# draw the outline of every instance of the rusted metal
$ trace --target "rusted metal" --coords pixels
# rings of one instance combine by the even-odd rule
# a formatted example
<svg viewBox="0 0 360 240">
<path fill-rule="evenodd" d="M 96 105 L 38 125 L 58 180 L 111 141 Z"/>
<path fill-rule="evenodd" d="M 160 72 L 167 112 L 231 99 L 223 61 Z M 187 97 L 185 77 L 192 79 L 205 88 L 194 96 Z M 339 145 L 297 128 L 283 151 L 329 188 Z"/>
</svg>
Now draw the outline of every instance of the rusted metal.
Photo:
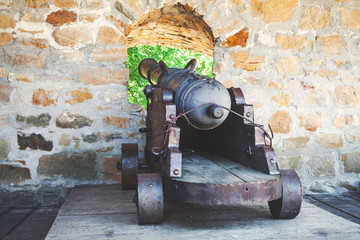
<svg viewBox="0 0 360 240">
<path fill-rule="evenodd" d="M 138 220 L 139 224 L 159 223 L 163 221 L 163 208 L 164 204 L 162 179 L 160 173 L 147 173 L 143 174 L 138 174 L 137 177 L 138 184 L 137 189 L 137 195 L 138 199 L 137 200 Z"/>
<path fill-rule="evenodd" d="M 138 145 L 136 144 L 122 144 L 122 156 L 121 160 L 122 182 L 122 186 L 124 190 L 133 190 L 137 188 L 136 176 L 138 172 Z"/>
<path fill-rule="evenodd" d="M 269 181 L 248 183 L 240 182 L 236 184 L 208 184 L 189 182 L 184 182 L 179 179 L 164 177 L 164 191 L 168 197 L 186 203 L 210 205 L 236 205 L 258 203 L 275 200 L 281 197 L 281 184 L 280 179 L 277 179 Z"/>
<path fill-rule="evenodd" d="M 282 197 L 276 200 L 269 201 L 269 207 L 273 218 L 278 219 L 290 219 L 294 218 L 299 214 L 302 202 L 302 189 L 300 180 L 298 176 L 295 171 L 289 170 L 281 170 L 280 173 L 281 177 L 282 193 Z"/>
<path fill-rule="evenodd" d="M 279 174 L 280 172 L 276 156 L 273 148 L 269 146 L 264 146 L 263 148 L 265 152 L 265 155 L 269 171 L 269 174 Z"/>
</svg>

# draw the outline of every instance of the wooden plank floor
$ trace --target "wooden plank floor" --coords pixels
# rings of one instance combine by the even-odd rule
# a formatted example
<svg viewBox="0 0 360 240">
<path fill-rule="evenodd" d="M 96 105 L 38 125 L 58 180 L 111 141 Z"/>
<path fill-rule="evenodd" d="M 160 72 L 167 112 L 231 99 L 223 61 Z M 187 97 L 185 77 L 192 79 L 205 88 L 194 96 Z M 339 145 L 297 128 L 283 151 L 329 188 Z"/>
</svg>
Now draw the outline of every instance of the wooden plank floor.
<svg viewBox="0 0 360 240">
<path fill-rule="evenodd" d="M 39 240 L 44 239 L 56 217 L 60 206 L 26 206 L 12 207 L 0 207 L 0 239 L 9 240 L 18 240 L 22 239 L 33 240 Z"/>
<path fill-rule="evenodd" d="M 122 191 L 120 185 L 107 185 L 103 186 L 84 186 L 74 188 L 63 205 L 46 238 L 47 240 L 66 239 L 157 239 L 254 239 L 360 239 L 360 225 L 326 211 L 308 202 L 312 199 L 319 202 L 313 198 L 303 202 L 303 207 L 298 217 L 292 220 L 273 220 L 268 209 L 267 205 L 255 205 L 236 207 L 219 207 L 199 206 L 170 202 L 165 202 L 164 223 L 157 225 L 138 226 L 137 221 L 136 205 L 132 202 L 135 191 Z"/>
</svg>

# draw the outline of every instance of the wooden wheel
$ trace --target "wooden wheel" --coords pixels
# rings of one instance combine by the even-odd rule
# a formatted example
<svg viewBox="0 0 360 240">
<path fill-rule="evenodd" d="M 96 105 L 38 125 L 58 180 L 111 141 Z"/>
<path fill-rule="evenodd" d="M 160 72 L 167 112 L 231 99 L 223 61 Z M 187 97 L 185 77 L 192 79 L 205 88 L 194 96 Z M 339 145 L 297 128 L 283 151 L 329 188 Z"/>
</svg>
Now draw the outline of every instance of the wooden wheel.
<svg viewBox="0 0 360 240">
<path fill-rule="evenodd" d="M 295 171 L 289 170 L 281 170 L 280 172 L 282 188 L 282 197 L 276 200 L 270 201 L 268 202 L 271 214 L 272 214 L 273 218 L 278 219 L 290 219 L 294 218 L 299 214 L 301 206 L 302 200 L 302 189 L 300 180 L 298 176 Z"/>
<path fill-rule="evenodd" d="M 121 161 L 122 183 L 122 188 L 125 190 L 135 190 L 137 185 L 137 178 L 136 178 L 138 171 L 138 145 L 136 144 L 122 144 L 122 156 Z"/>
<path fill-rule="evenodd" d="M 158 223 L 163 221 L 163 188 L 161 175 L 158 173 L 147 173 L 145 174 L 138 174 L 137 177 L 138 182 L 137 193 L 138 198 L 137 205 L 138 219 L 139 225 L 151 223 Z"/>
</svg>

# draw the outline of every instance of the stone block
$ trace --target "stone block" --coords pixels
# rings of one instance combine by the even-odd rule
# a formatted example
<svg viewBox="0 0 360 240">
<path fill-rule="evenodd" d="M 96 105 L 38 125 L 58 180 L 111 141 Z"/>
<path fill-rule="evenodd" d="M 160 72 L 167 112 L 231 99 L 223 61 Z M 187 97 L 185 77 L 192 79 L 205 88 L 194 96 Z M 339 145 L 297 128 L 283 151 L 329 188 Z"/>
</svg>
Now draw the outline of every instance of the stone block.
<svg viewBox="0 0 360 240">
<path fill-rule="evenodd" d="M 16 121 L 25 123 L 30 126 L 39 127 L 44 127 L 49 126 L 49 121 L 51 120 L 51 116 L 47 113 L 44 113 L 37 116 L 31 115 L 33 116 L 26 116 L 16 115 Z"/>
<path fill-rule="evenodd" d="M 110 22 L 118 29 L 124 33 L 125 30 L 124 27 L 125 26 L 123 22 L 118 18 L 112 14 L 106 14 L 105 16 L 106 20 Z"/>
<path fill-rule="evenodd" d="M 44 22 L 45 18 L 44 20 L 44 15 L 43 15 L 39 13 L 20 13 L 21 15 L 21 21 L 28 22 Z"/>
<path fill-rule="evenodd" d="M 31 67 L 42 68 L 45 66 L 46 60 L 47 55 L 43 54 L 38 55 L 32 54 L 22 54 L 16 55 L 18 54 L 13 55 L 7 54 L 5 57 L 7 62 L 12 65 L 18 67 L 25 67 L 23 66 Z"/>
<path fill-rule="evenodd" d="M 48 0 L 26 0 L 27 5 L 31 8 L 47 8 L 49 7 Z"/>
<path fill-rule="evenodd" d="M 299 27 L 303 30 L 320 30 L 330 26 L 331 16 L 331 9 L 329 8 L 323 8 L 311 6 L 305 6 L 302 8 L 302 12 L 304 16 L 301 21 Z"/>
<path fill-rule="evenodd" d="M 343 139 L 342 134 L 339 134 L 335 133 L 333 134 L 321 134 L 317 135 L 317 143 L 321 146 L 325 147 L 326 148 L 338 148 L 342 146 L 343 146 Z"/>
<path fill-rule="evenodd" d="M 341 15 L 342 25 L 340 26 L 348 28 L 355 31 L 360 29 L 360 8 L 354 9 L 347 9 L 343 7 L 340 8 Z"/>
<path fill-rule="evenodd" d="M 309 163 L 310 171 L 310 175 L 313 177 L 334 177 L 335 175 L 335 161 L 333 156 L 327 156 L 325 157 L 320 157 L 311 159 Z"/>
<path fill-rule="evenodd" d="M 53 32 L 53 35 L 54 39 L 59 45 L 69 47 L 78 47 L 82 45 L 90 44 L 93 42 L 92 35 L 91 36 L 92 31 L 86 27 L 68 27 L 66 28 L 58 29 Z"/>
<path fill-rule="evenodd" d="M 37 105 L 44 106 L 56 105 L 55 102 L 57 99 L 58 92 L 55 90 L 51 90 L 37 89 L 39 90 L 34 90 L 32 98 L 32 104 Z"/>
<path fill-rule="evenodd" d="M 115 9 L 125 16 L 127 18 L 131 20 L 133 20 L 137 19 L 137 17 L 133 10 L 130 7 L 127 3 L 122 0 L 118 0 L 116 1 L 115 2 Z M 133 1 L 129 1 L 130 3 L 133 2 Z M 134 0 L 135 3 L 137 1 L 135 0 Z M 138 4 L 140 3 L 137 0 Z M 135 9 L 137 9 L 136 7 Z"/>
<path fill-rule="evenodd" d="M 231 52 L 230 54 L 230 58 L 233 62 L 234 60 L 234 68 L 238 68 L 249 71 L 254 71 L 258 69 L 260 64 L 261 63 L 265 62 L 265 56 L 263 55 L 250 55 L 248 51 L 243 51 L 239 52 Z"/>
<path fill-rule="evenodd" d="M 112 151 L 114 148 L 115 147 L 108 147 L 104 149 L 99 149 L 95 151 L 98 153 L 103 153 Z"/>
<path fill-rule="evenodd" d="M 262 15 L 262 17 L 263 21 L 267 23 L 284 22 L 288 20 L 292 17 L 293 17 L 293 11 L 296 6 L 298 1 L 296 0 L 285 0 L 281 1 L 275 0 L 267 0 L 263 1 L 257 0 L 251 0 L 251 7 L 253 15 Z"/>
<path fill-rule="evenodd" d="M 30 148 L 32 150 L 36 150 L 51 151 L 53 147 L 53 142 L 49 140 L 50 141 L 45 140 L 45 139 L 41 134 L 37 134 L 33 133 L 28 136 L 27 135 L 23 133 L 19 133 L 18 135 L 17 133 L 17 139 L 20 151 L 21 150 L 25 150 L 28 148 Z"/>
<path fill-rule="evenodd" d="M 0 15 L 0 28 L 3 29 L 14 28 L 16 25 L 15 21 L 13 16 L 3 15 L 4 14 Z"/>
<path fill-rule="evenodd" d="M 290 102 L 291 100 L 291 96 L 293 95 L 289 94 L 281 93 L 278 95 L 274 96 L 271 98 L 274 102 L 278 103 L 280 107 L 285 106 L 285 107 L 289 107 Z"/>
<path fill-rule="evenodd" d="M 296 171 L 298 171 L 300 170 L 300 166 L 302 157 L 299 155 L 295 156 L 284 156 L 278 157 L 278 162 L 281 169 L 288 169 Z"/>
<path fill-rule="evenodd" d="M 114 28 L 105 26 L 101 26 L 99 30 L 96 42 L 100 44 L 124 44 L 125 42 L 125 36 L 124 36 L 116 31 Z"/>
<path fill-rule="evenodd" d="M 72 8 L 77 7 L 78 3 L 76 0 L 54 0 L 54 4 L 56 7 L 63 8 Z"/>
<path fill-rule="evenodd" d="M 239 46 L 244 47 L 246 47 L 246 43 L 248 38 L 249 30 L 247 27 L 245 27 L 235 34 L 231 36 L 221 43 L 222 46 L 231 47 Z"/>
<path fill-rule="evenodd" d="M 295 150 L 301 148 L 307 147 L 309 142 L 310 138 L 309 136 L 302 136 L 300 137 L 293 137 L 287 138 L 283 140 L 284 142 L 284 146 L 286 150 Z"/>
<path fill-rule="evenodd" d="M 109 84 L 116 84 L 125 85 L 128 83 L 129 75 L 129 69 L 127 68 L 121 68 L 118 70 L 113 70 L 106 68 L 95 68 L 93 69 L 79 72 L 78 78 L 77 78 L 76 82 L 82 82 L 86 84 L 104 85 Z"/>
<path fill-rule="evenodd" d="M 114 90 L 110 90 L 102 91 L 99 96 L 103 100 L 107 103 L 118 102 L 127 102 L 128 98 L 128 95 L 126 87 L 124 86 L 122 90 L 117 90 L 119 91 Z"/>
<path fill-rule="evenodd" d="M 11 184 L 15 184 L 31 179 L 31 177 L 30 170 L 27 168 L 14 166 L 6 164 L 2 164 L 1 166 L 0 164 L 0 182 L 3 183 Z"/>
<path fill-rule="evenodd" d="M 314 41 L 310 40 L 309 41 L 306 37 L 299 35 L 292 36 L 287 34 L 276 34 L 275 39 L 275 41 L 281 49 L 287 50 L 287 49 L 299 51 L 310 50 L 312 50 Z"/>
<path fill-rule="evenodd" d="M 317 128 L 321 127 L 323 123 L 322 116 L 321 112 L 314 112 L 316 113 L 304 114 L 298 114 L 299 123 L 299 127 L 302 127 L 306 129 L 307 131 L 314 132 L 318 129 Z"/>
<path fill-rule="evenodd" d="M 77 50 L 68 50 L 64 51 L 58 51 L 55 53 L 59 54 L 60 57 L 62 61 L 67 62 L 79 62 L 83 60 L 84 58 L 84 52 Z"/>
<path fill-rule="evenodd" d="M 343 105 L 350 107 L 355 107 L 360 105 L 360 87 L 350 85 L 348 86 L 337 86 L 335 89 L 335 99 L 338 104 Z"/>
<path fill-rule="evenodd" d="M 43 155 L 39 160 L 39 164 L 37 168 L 38 174 L 43 176 L 50 177 L 54 177 L 61 176 L 64 178 L 79 180 L 96 180 L 97 176 L 95 168 L 96 166 L 96 153 L 92 152 L 74 153 L 69 153 L 63 152 L 50 155 Z"/>
<path fill-rule="evenodd" d="M 9 73 L 8 78 L 9 82 L 19 82 L 17 81 L 26 82 L 33 82 L 34 80 L 34 74 L 30 73 Z"/>
<path fill-rule="evenodd" d="M 101 169 L 101 173 L 103 173 L 103 179 L 106 180 L 112 180 L 121 181 L 121 174 L 118 173 L 116 166 L 117 166 L 117 162 L 120 162 L 121 160 L 121 156 L 115 156 L 111 157 L 106 157 L 102 158 Z"/>
<path fill-rule="evenodd" d="M 146 136 L 146 134 L 137 132 L 131 132 L 126 135 L 130 138 L 135 138 L 140 140 L 144 140 Z"/>
<path fill-rule="evenodd" d="M 287 76 L 295 76 L 299 74 L 300 72 L 301 65 L 300 64 L 300 60 L 298 57 L 292 56 L 294 57 L 284 57 L 279 60 L 276 64 L 276 68 L 279 75 L 282 76 L 286 77 Z"/>
<path fill-rule="evenodd" d="M 21 39 L 23 40 L 19 40 L 19 43 L 24 46 L 33 46 L 38 48 L 43 49 L 48 47 L 48 43 L 46 39 Z"/>
<path fill-rule="evenodd" d="M 8 142 L 5 140 L 0 138 L 0 160 L 7 160 L 9 152 L 8 146 Z"/>
<path fill-rule="evenodd" d="M 125 62 L 127 58 L 127 50 L 124 46 L 124 48 L 98 48 L 92 53 L 92 57 L 93 57 L 95 61 L 106 62 L 114 62 L 118 61 Z"/>
<path fill-rule="evenodd" d="M 338 129 L 342 129 L 342 128 L 351 126 L 352 122 L 353 124 L 353 120 L 354 120 L 352 115 L 339 115 L 341 116 L 337 116 L 334 122 L 334 127 Z"/>
<path fill-rule="evenodd" d="M 0 33 L 0 47 L 4 46 L 8 43 L 12 41 L 13 39 L 12 35 L 9 33 Z"/>
<path fill-rule="evenodd" d="M 322 50 L 325 54 L 329 54 L 332 55 L 337 54 L 341 54 L 345 48 L 344 45 L 343 39 L 341 35 L 328 35 L 324 36 L 320 36 L 316 39 L 320 42 Z"/>
<path fill-rule="evenodd" d="M 121 108 L 122 111 L 134 111 L 138 112 L 143 110 L 144 108 L 143 109 L 142 105 L 138 104 L 130 104 L 128 105 L 123 105 Z"/>
<path fill-rule="evenodd" d="M 66 98 L 65 103 L 70 103 L 71 105 L 75 105 L 79 103 L 85 102 L 85 101 L 93 98 L 93 95 L 89 92 L 90 91 L 86 88 L 83 89 L 69 90 L 66 95 Z"/>
<path fill-rule="evenodd" d="M 75 22 L 77 19 L 77 13 L 65 10 L 58 10 L 60 11 L 53 12 L 47 16 L 46 21 L 46 22 L 51 24 L 54 26 L 61 26 L 68 23 Z"/>
<path fill-rule="evenodd" d="M 62 128 L 80 128 L 88 126 L 91 126 L 94 120 L 91 120 L 90 118 L 80 115 L 71 113 L 66 111 L 59 115 L 56 119 L 56 126 Z"/>
<path fill-rule="evenodd" d="M 0 85 L 0 101 L 6 102 L 10 102 L 10 96 L 12 91 L 12 87 L 8 85 Z"/>
<path fill-rule="evenodd" d="M 100 15 L 87 13 L 85 14 L 81 14 L 79 18 L 79 19 L 81 22 L 92 23 L 99 18 L 100 18 Z"/>
<path fill-rule="evenodd" d="M 288 133 L 290 132 L 292 120 L 288 112 L 282 111 L 277 111 L 277 112 L 273 114 L 270 118 L 268 122 L 268 124 L 270 124 L 272 129 L 274 133 Z"/>
<path fill-rule="evenodd" d="M 119 117 L 113 116 L 105 116 L 103 120 L 105 126 L 106 126 L 110 125 L 115 126 L 119 128 L 130 128 L 130 118 Z"/>
<path fill-rule="evenodd" d="M 22 33 L 28 33 L 33 35 L 38 34 L 44 33 L 44 30 L 28 30 L 21 28 L 17 29 Z"/>
<path fill-rule="evenodd" d="M 59 144 L 61 146 L 70 146 L 72 140 L 70 136 L 70 135 L 63 133 L 62 133 L 60 137 L 58 145 Z"/>
<path fill-rule="evenodd" d="M 343 162 L 344 166 L 344 172 L 347 173 L 360 173 L 360 152 L 355 152 L 351 153 L 345 153 L 341 154 L 341 161 Z"/>
<path fill-rule="evenodd" d="M 104 1 L 100 0 L 83 0 L 82 2 L 81 0 L 81 5 L 79 5 L 83 8 L 86 8 L 94 10 L 102 8 L 104 5 Z"/>
<path fill-rule="evenodd" d="M 93 133 L 89 135 L 86 135 L 82 136 L 84 142 L 92 143 L 101 141 L 105 141 L 108 142 L 117 139 L 122 139 L 123 137 L 122 133 L 107 133 L 99 132 L 97 133 Z"/>
</svg>

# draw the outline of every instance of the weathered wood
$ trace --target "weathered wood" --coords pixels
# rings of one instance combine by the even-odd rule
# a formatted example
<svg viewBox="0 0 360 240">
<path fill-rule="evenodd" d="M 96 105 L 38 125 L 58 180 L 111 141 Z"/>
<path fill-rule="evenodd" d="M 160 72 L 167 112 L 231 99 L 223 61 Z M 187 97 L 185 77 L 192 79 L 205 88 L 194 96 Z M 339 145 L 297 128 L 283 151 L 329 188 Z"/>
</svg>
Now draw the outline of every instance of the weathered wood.
<svg viewBox="0 0 360 240">
<path fill-rule="evenodd" d="M 358 239 L 360 235 L 359 225 L 348 221 L 325 211 L 305 201 L 298 217 L 292 220 L 272 220 L 267 204 L 234 207 L 206 206 L 201 206 L 172 202 L 165 202 L 165 218 L 163 224 L 141 226 L 137 225 L 137 213 L 88 214 L 89 210 L 84 207 L 83 212 L 79 211 L 75 214 L 70 215 L 69 211 L 60 211 L 58 216 L 47 236 L 47 240 L 64 239 L 144 239 L 150 240 L 167 239 L 263 239 L 306 239 Z M 119 208 L 136 209 L 136 204 L 132 203 L 132 196 L 126 192 L 119 190 L 120 194 L 127 194 L 127 199 L 123 198 L 125 204 Z M 84 189 L 82 195 L 86 196 L 86 190 L 101 195 L 113 194 L 111 190 L 103 191 L 99 188 L 94 187 L 93 189 Z M 110 203 L 99 202 L 99 204 L 112 204 L 118 200 L 114 197 Z M 83 202 L 84 206 L 95 201 L 88 199 Z M 81 194 L 81 189 L 77 188 L 76 194 Z M 70 207 L 64 204 L 62 208 Z"/>
<path fill-rule="evenodd" d="M 34 211 L 36 207 L 16 207 L 7 212 L 3 215 L 0 218 L 0 239 L 1 239 L 10 233 L 20 224 Z"/>
<path fill-rule="evenodd" d="M 55 219 L 58 212 L 59 206 L 51 206 L 47 207 L 39 207 L 36 209 L 17 226 L 14 230 L 9 233 L 2 239 L 7 240 L 25 239 L 30 240 L 41 239 L 45 238 L 52 224 Z"/>
<path fill-rule="evenodd" d="M 196 152 L 183 152 L 183 172 L 182 178 L 176 179 L 179 181 L 190 182 L 203 183 L 226 184 L 231 184 L 247 182 L 258 182 L 269 181 L 277 179 L 281 176 L 277 175 L 269 175 L 252 169 L 244 166 L 236 162 L 231 161 L 226 159 L 210 153 Z"/>
</svg>

